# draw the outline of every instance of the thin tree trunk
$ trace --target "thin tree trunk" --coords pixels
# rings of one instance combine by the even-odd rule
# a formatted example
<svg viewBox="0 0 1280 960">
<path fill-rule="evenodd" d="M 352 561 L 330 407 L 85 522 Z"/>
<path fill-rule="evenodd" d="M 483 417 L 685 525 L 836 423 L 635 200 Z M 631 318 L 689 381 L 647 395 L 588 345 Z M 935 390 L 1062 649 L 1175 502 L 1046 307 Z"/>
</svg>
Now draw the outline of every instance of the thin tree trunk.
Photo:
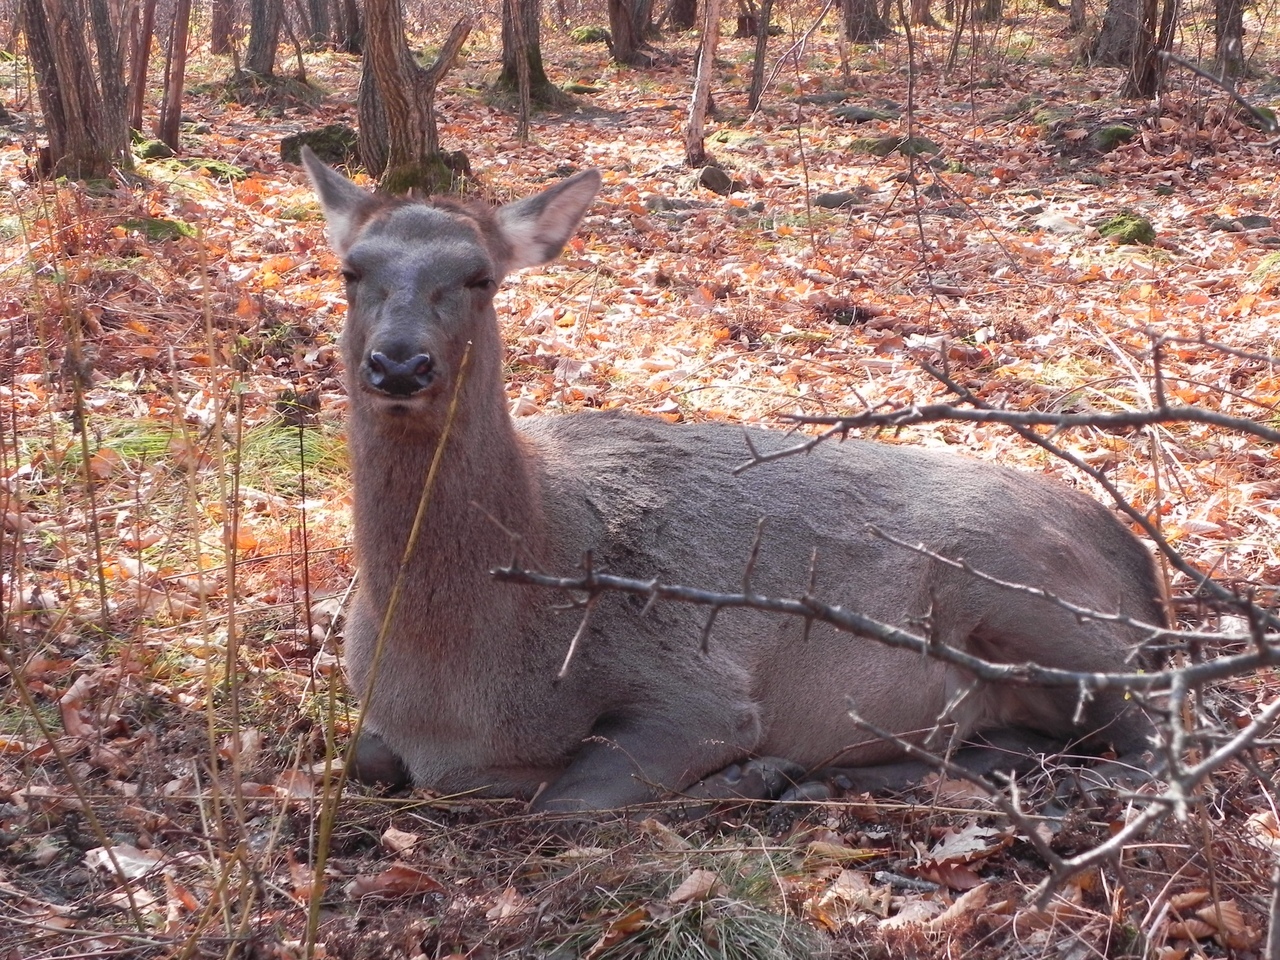
<svg viewBox="0 0 1280 960">
<path fill-rule="evenodd" d="M 125 45 L 127 38 L 123 22 L 118 22 L 106 0 L 89 0 L 90 16 L 97 53 L 97 62 L 104 117 L 104 134 L 109 144 L 120 144 L 122 150 L 129 143 L 128 108 L 128 88 L 125 81 Z"/>
<path fill-rule="evenodd" d="M 130 92 L 129 125 L 133 130 L 142 130 L 142 125 L 150 55 L 154 34 L 156 0 L 144 0 L 141 13 L 141 21 L 134 35 L 130 57 L 131 69 L 129 88 Z"/>
<path fill-rule="evenodd" d="M 892 32 L 886 19 L 876 5 L 876 0 L 841 0 L 841 7 L 844 19 L 845 39 L 855 43 L 868 43 L 889 36 Z"/>
<path fill-rule="evenodd" d="M 210 28 L 210 52 L 217 55 L 222 55 L 231 52 L 231 35 L 234 24 L 233 15 L 233 0 L 210 0 L 211 21 Z"/>
<path fill-rule="evenodd" d="M 1243 50 L 1243 0 L 1215 0 L 1215 54 L 1218 67 L 1223 76 L 1238 77 L 1244 73 L 1245 62 Z"/>
<path fill-rule="evenodd" d="M 165 80 L 160 115 L 157 126 L 157 137 L 175 151 L 180 149 L 180 128 L 182 96 L 185 78 L 185 70 L 191 11 L 191 0 L 176 0 L 174 16 L 166 60 Z"/>
<path fill-rule="evenodd" d="M 636 0 L 607 0 L 610 25 L 609 47 L 614 60 L 621 64 L 631 66 L 651 66 L 654 58 L 645 51 L 644 25 L 639 22 Z"/>
<path fill-rule="evenodd" d="M 762 0 L 757 30 L 751 81 L 748 98 L 748 108 L 752 111 L 758 109 L 763 92 L 768 38 L 773 5 L 773 0 Z"/>
<path fill-rule="evenodd" d="M 425 70 L 417 65 L 405 39 L 402 10 L 399 0 L 368 0 L 366 11 L 366 42 L 358 102 L 361 158 L 367 169 L 385 183 L 398 178 L 403 170 L 410 183 L 423 180 L 414 174 L 442 160 L 434 107 L 436 87 L 454 63 L 472 27 L 472 20 L 465 16 L 454 25 L 433 65 Z"/>
<path fill-rule="evenodd" d="M 364 34 L 360 9 L 355 0 L 336 0 L 339 9 L 338 26 L 335 37 L 336 48 L 341 52 L 352 54 L 361 54 L 364 48 Z"/>
<path fill-rule="evenodd" d="M 309 40 L 314 45 L 323 45 L 332 41 L 332 21 L 329 0 L 308 0 L 307 5 L 309 24 Z"/>
<path fill-rule="evenodd" d="M 554 104 L 561 99 L 560 92 L 547 76 L 540 48 L 540 0 L 503 0 L 502 41 L 502 68 L 497 83 L 500 88 L 520 92 L 523 101 L 525 94 L 522 87 L 521 70 L 527 74 L 528 101 L 542 105 Z"/>
<path fill-rule="evenodd" d="M 683 31 L 691 30 L 697 22 L 697 0 L 673 0 L 669 15 L 670 22 L 673 28 Z"/>
<path fill-rule="evenodd" d="M 710 101 L 715 55 L 719 40 L 721 0 L 705 0 L 702 34 L 689 118 L 686 130 L 686 164 L 691 167 L 705 166 L 708 161 L 704 143 L 706 115 Z"/>
</svg>

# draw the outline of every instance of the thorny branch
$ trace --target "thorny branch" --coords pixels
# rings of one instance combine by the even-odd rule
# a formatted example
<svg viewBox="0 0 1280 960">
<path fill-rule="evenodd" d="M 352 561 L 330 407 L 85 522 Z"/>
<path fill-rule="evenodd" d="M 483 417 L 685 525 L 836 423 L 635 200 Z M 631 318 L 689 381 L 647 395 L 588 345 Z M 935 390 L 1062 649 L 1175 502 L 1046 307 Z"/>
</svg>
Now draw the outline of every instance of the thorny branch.
<svg viewBox="0 0 1280 960">
<path fill-rule="evenodd" d="M 561 576 L 530 571 L 514 565 L 493 570 L 494 577 L 502 581 L 584 593 L 591 597 L 607 592 L 622 592 L 644 597 L 652 603 L 658 600 L 680 601 L 708 607 L 716 612 L 728 608 L 743 608 L 799 617 L 810 622 L 823 622 L 845 632 L 874 639 L 889 646 L 910 650 L 958 666 L 984 681 L 1023 686 L 1072 686 L 1087 694 L 1105 689 L 1168 692 L 1173 675 L 1182 675 L 1189 686 L 1218 681 L 1262 667 L 1280 665 L 1280 633 L 1256 634 L 1195 634 L 1198 638 L 1253 644 L 1249 652 L 1233 654 L 1173 670 L 1117 673 L 1072 671 L 1042 666 L 1034 663 L 1012 664 L 990 662 L 954 647 L 925 638 L 844 607 L 823 602 L 810 594 L 799 598 L 767 596 L 755 593 L 730 593 L 624 577 L 589 569 L 575 576 Z M 1153 625 L 1141 625 L 1150 631 L 1149 640 L 1185 638 L 1189 634 Z M 1112 620 L 1115 616 L 1101 611 L 1080 611 L 1079 615 Z"/>
</svg>

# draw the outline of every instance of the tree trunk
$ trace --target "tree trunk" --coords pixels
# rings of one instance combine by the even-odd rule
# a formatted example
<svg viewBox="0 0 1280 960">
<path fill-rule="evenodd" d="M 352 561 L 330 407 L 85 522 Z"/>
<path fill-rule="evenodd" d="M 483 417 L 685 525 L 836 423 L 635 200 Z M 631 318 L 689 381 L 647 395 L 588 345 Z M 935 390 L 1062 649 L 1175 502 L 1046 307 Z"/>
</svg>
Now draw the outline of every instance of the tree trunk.
<svg viewBox="0 0 1280 960">
<path fill-rule="evenodd" d="M 841 0 L 841 8 L 843 13 L 845 36 L 848 41 L 859 43 L 868 43 L 889 36 L 892 32 L 887 21 L 881 14 L 876 4 L 876 0 Z"/>
<path fill-rule="evenodd" d="M 308 38 L 312 45 L 319 46 L 327 44 L 332 40 L 332 21 L 330 4 L 329 0 L 308 0 L 306 6 L 310 23 Z"/>
<path fill-rule="evenodd" d="M 1128 71 L 1121 92 L 1122 96 L 1143 98 L 1154 96 L 1163 78 L 1164 64 L 1159 58 L 1155 36 L 1159 11 L 1158 0 L 1110 0 L 1091 59 L 1093 63 L 1106 66 L 1128 67 Z M 1166 0 L 1165 26 L 1172 28 L 1173 0 Z M 1171 38 L 1171 30 L 1162 30 L 1161 47 L 1165 46 Z"/>
<path fill-rule="evenodd" d="M 231 36 L 234 24 L 233 13 L 233 0 L 210 0 L 210 52 L 217 55 L 224 55 L 231 52 Z"/>
<path fill-rule="evenodd" d="M 705 0 L 703 26 L 689 118 L 686 130 L 686 165 L 693 168 L 705 166 L 708 161 L 704 143 L 706 113 L 710 102 L 715 55 L 719 40 L 721 0 Z"/>
<path fill-rule="evenodd" d="M 245 68 L 250 72 L 264 76 L 273 76 L 275 61 L 284 14 L 282 0 L 249 0 L 250 31 L 245 56 Z"/>
<path fill-rule="evenodd" d="M 520 62 L 522 45 L 524 59 L 527 66 L 529 101 L 542 105 L 555 104 L 559 99 L 559 89 L 547 78 L 540 50 L 540 0 L 503 0 L 502 45 L 502 68 L 497 83 L 503 89 L 520 91 Z"/>
<path fill-rule="evenodd" d="M 21 0 L 20 13 L 36 80 L 49 146 L 48 172 L 80 179 L 106 178 L 115 165 L 129 167 L 128 134 L 121 73 L 115 74 L 115 84 L 121 97 L 115 118 L 108 120 L 103 92 L 97 83 L 84 31 L 90 19 L 78 0 Z M 106 68 L 119 70 L 119 62 L 110 52 L 118 47 L 112 37 L 102 44 L 103 23 L 96 23 L 95 33 L 109 60 L 116 64 Z M 111 24 L 104 24 L 110 34 Z"/>
<path fill-rule="evenodd" d="M 133 32 L 130 55 L 131 69 L 129 87 L 129 126 L 135 130 L 142 130 L 144 101 L 148 77 L 148 68 L 154 31 L 156 0 L 143 0 L 140 22 Z"/>
<path fill-rule="evenodd" d="M 933 16 L 930 8 L 930 0 L 910 0 L 908 6 L 911 25 L 934 27 L 940 26 Z"/>
<path fill-rule="evenodd" d="M 1215 0 L 1215 54 L 1218 67 L 1224 77 L 1238 77 L 1243 74 L 1245 65 L 1243 49 L 1243 0 Z"/>
<path fill-rule="evenodd" d="M 773 5 L 773 0 L 762 0 L 752 68 L 752 74 L 748 97 L 748 108 L 752 111 L 758 109 L 763 92 L 768 37 Z"/>
<path fill-rule="evenodd" d="M 1069 28 L 1072 33 L 1077 34 L 1083 30 L 1086 24 L 1087 14 L 1085 0 L 1070 0 Z"/>
<path fill-rule="evenodd" d="M 675 29 L 685 31 L 692 29 L 697 22 L 697 0 L 673 0 L 670 15 L 670 22 Z"/>
<path fill-rule="evenodd" d="M 434 106 L 435 88 L 453 64 L 473 25 L 468 16 L 456 22 L 431 68 L 423 69 L 415 61 L 405 38 L 401 0 L 368 0 L 366 7 L 366 43 L 358 101 L 360 128 L 359 140 L 362 163 L 389 189 L 397 193 L 412 185 L 432 193 L 449 185 L 449 169 L 440 149 Z"/>
<path fill-rule="evenodd" d="M 1003 0 L 977 0 L 973 8 L 972 15 L 976 22 L 998 22 L 1003 14 Z"/>
<path fill-rule="evenodd" d="M 654 65 L 653 55 L 646 51 L 645 30 L 647 23 L 640 20 L 637 0 L 607 0 L 610 25 L 610 50 L 614 60 L 622 65 L 646 67 Z"/>
<path fill-rule="evenodd" d="M 364 33 L 361 18 L 361 12 L 356 0 L 337 0 L 339 14 L 334 38 L 336 47 L 341 53 L 360 54 L 364 47 Z"/>
<path fill-rule="evenodd" d="M 166 59 L 165 81 L 159 120 L 157 126 L 157 136 L 176 152 L 180 147 L 180 125 L 182 96 L 185 78 L 185 70 L 191 11 L 191 0 L 176 0 L 174 16 Z"/>
</svg>

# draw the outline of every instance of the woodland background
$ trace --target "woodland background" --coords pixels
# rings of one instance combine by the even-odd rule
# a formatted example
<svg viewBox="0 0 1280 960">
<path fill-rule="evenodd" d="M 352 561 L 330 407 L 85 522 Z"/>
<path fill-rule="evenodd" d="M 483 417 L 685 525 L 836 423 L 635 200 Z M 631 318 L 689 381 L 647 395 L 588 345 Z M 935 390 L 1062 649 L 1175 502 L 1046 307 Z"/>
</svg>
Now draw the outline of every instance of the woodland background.
<svg viewBox="0 0 1280 960">
<path fill-rule="evenodd" d="M 1280 303 L 1275 4 L 953 5 L 787 2 L 726 8 L 716 55 L 695 61 L 708 36 L 705 6 L 580 2 L 495 6 L 146 2 L 0 1 L 0 431 L 0 950 L 8 957 L 194 956 L 471 957 L 1278 957 L 1275 594 L 1280 581 L 1276 334 Z M 857 432 L 956 450 L 1062 478 L 1106 500 L 1109 482 L 1158 543 L 1182 631 L 1169 656 L 1184 678 L 1174 712 L 1186 816 L 1138 819 L 1175 811 L 1169 792 L 1114 796 L 1054 824 L 1033 819 L 1055 770 L 1024 783 L 1013 820 L 978 785 L 938 777 L 907 798 L 853 797 L 801 811 L 656 809 L 567 845 L 510 802 L 336 790 L 334 774 L 353 710 L 340 679 L 341 609 L 352 579 L 337 337 L 344 313 L 340 278 L 304 175 L 281 154 L 285 138 L 317 129 L 370 186 L 403 168 L 483 199 L 512 199 L 588 165 L 604 171 L 605 186 L 563 258 L 500 292 L 512 414 L 620 406 L 673 420 L 719 419 L 790 426 L 789 416 L 859 416 Z M 371 126 L 359 82 L 374 48 L 435 108 Z M 47 24 L 57 84 L 38 71 L 29 36 Z M 394 133 L 432 125 L 408 156 Z M 1112 842 L 1074 873 L 1060 866 Z"/>
</svg>

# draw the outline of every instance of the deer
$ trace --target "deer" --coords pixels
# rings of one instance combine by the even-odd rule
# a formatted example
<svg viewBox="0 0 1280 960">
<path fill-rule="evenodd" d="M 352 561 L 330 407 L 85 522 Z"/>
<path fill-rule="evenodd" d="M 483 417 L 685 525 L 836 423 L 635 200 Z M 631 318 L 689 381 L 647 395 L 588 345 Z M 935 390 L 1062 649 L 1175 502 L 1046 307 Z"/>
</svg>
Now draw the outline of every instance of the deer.
<svg viewBox="0 0 1280 960">
<path fill-rule="evenodd" d="M 768 455 L 796 442 L 791 431 L 718 423 L 678 423 L 617 410 L 511 416 L 503 376 L 505 348 L 493 299 L 499 283 L 518 270 L 552 262 L 575 232 L 603 182 L 598 171 L 581 171 L 531 196 L 500 205 L 386 196 L 366 190 L 304 150 L 303 159 L 345 279 L 348 310 L 339 343 L 346 387 L 357 585 L 343 637 L 346 676 L 363 712 L 347 775 L 363 783 L 528 800 L 536 812 L 604 813 L 676 796 L 775 798 L 808 783 L 839 783 L 843 789 L 897 789 L 928 771 L 894 740 L 871 736 L 849 714 L 915 743 L 949 743 L 958 762 L 978 765 L 1050 742 L 1140 758 L 1153 742 L 1153 720 L 1122 690 L 985 683 L 958 666 L 830 626 L 746 607 L 721 610 L 704 646 L 705 611 L 612 591 L 595 596 L 586 623 L 563 591 L 495 579 L 493 572 L 517 552 L 525 569 L 570 571 L 589 555 L 595 568 L 650 581 L 737 590 L 750 552 L 752 591 L 781 597 L 810 595 L 987 660 L 1087 672 L 1118 671 L 1166 622 L 1162 582 L 1148 548 L 1107 507 L 1060 481 L 949 452 L 873 439 L 820 443 L 808 452 L 739 471 L 748 448 Z M 435 471 L 414 550 L 404 554 L 433 461 Z M 873 527 L 929 550 L 907 550 L 871 533 Z M 562 673 L 566 650 L 575 636 L 581 640 Z M 997 580 L 1039 588 L 1011 591 Z M 962 558 L 969 571 L 938 558 Z"/>
</svg>

